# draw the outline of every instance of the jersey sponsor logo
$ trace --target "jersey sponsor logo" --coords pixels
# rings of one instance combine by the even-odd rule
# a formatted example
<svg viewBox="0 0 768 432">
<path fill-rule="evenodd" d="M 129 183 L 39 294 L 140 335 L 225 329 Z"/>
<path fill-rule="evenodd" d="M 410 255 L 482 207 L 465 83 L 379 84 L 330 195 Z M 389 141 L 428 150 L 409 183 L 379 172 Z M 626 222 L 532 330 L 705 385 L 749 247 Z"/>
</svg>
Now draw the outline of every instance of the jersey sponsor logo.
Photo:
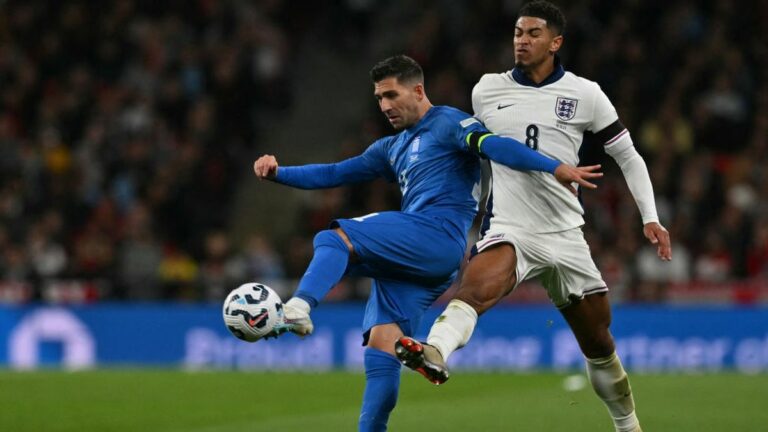
<svg viewBox="0 0 768 432">
<path fill-rule="evenodd" d="M 573 119 L 576 113 L 577 104 L 579 100 L 562 97 L 558 97 L 556 102 L 555 111 L 558 118 L 564 121 L 567 121 Z"/>
<path fill-rule="evenodd" d="M 512 106 L 516 104 L 515 103 L 505 104 L 498 103 L 500 104 L 497 106 L 497 110 L 501 110 Z"/>
<path fill-rule="evenodd" d="M 468 117 L 460 122 L 460 125 L 464 128 L 466 128 L 471 125 L 476 123 L 480 123 L 476 118 L 472 117 Z"/>
</svg>

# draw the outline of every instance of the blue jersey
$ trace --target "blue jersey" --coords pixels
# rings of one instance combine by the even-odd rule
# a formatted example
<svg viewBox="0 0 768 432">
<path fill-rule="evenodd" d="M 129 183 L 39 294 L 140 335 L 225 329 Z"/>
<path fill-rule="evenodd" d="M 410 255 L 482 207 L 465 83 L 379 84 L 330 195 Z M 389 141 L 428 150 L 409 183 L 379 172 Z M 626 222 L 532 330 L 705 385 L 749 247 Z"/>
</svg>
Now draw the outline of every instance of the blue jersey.
<svg viewBox="0 0 768 432">
<path fill-rule="evenodd" d="M 466 138 L 470 132 L 488 132 L 481 123 L 462 111 L 446 106 L 436 106 L 429 109 L 419 122 L 397 134 L 377 140 L 361 155 L 333 164 L 315 164 L 293 167 L 279 167 L 275 181 L 299 188 L 311 189 L 334 187 L 344 184 L 370 180 L 380 177 L 399 183 L 402 194 L 401 212 L 439 217 L 445 220 L 451 236 L 461 244 L 465 244 L 467 232 L 476 213 L 480 191 L 480 165 L 478 156 L 470 151 Z"/>
<path fill-rule="evenodd" d="M 477 155 L 470 152 L 465 139 L 471 131 L 486 132 L 485 128 L 466 113 L 451 107 L 435 106 L 429 110 L 418 123 L 398 134 L 380 139 L 372 144 L 362 155 L 367 165 L 389 180 L 398 182 L 402 195 L 401 212 L 443 217 L 451 224 L 457 240 L 463 241 L 477 211 L 480 188 L 480 164 Z"/>
</svg>

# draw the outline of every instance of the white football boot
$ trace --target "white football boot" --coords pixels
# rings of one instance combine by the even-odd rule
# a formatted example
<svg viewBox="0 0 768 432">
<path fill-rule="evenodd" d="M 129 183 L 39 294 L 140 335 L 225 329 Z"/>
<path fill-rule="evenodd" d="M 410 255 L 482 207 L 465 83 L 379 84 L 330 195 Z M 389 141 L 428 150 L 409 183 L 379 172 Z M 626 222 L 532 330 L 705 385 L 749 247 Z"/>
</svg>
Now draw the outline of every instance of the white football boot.
<svg viewBox="0 0 768 432">
<path fill-rule="evenodd" d="M 287 330 L 299 336 L 305 336 L 309 335 L 313 332 L 314 328 L 313 324 L 309 315 L 310 309 L 310 305 L 304 300 L 297 297 L 293 297 L 286 302 L 283 307 L 285 322 Z"/>
</svg>

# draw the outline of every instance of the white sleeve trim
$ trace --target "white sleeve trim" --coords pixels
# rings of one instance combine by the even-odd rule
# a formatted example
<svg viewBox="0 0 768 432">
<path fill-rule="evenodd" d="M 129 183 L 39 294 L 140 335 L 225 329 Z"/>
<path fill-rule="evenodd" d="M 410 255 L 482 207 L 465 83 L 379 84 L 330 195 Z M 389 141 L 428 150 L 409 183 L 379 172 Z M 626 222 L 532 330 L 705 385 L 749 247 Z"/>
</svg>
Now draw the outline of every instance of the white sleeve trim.
<svg viewBox="0 0 768 432">
<path fill-rule="evenodd" d="M 609 140 L 605 143 L 603 144 L 606 146 L 610 145 L 618 141 L 623 136 L 628 134 L 628 130 L 625 128 L 615 136 Z"/>
<path fill-rule="evenodd" d="M 655 202 L 653 189 L 647 167 L 644 160 L 636 150 L 629 134 L 626 130 L 612 139 L 609 144 L 604 147 L 605 151 L 615 160 L 621 169 L 628 186 L 640 212 L 643 224 L 654 222 L 659 222 Z"/>
</svg>

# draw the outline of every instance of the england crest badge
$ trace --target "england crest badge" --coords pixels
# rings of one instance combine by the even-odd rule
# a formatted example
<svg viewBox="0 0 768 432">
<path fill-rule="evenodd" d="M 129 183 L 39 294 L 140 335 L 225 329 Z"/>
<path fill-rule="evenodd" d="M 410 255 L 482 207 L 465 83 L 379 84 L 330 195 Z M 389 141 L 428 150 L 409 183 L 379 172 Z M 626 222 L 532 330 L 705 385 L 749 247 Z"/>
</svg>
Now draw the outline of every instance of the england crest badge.
<svg viewBox="0 0 768 432">
<path fill-rule="evenodd" d="M 555 111 L 558 118 L 564 121 L 567 121 L 573 119 L 576 113 L 577 106 L 579 100 L 562 97 L 558 97 L 556 102 Z"/>
</svg>

